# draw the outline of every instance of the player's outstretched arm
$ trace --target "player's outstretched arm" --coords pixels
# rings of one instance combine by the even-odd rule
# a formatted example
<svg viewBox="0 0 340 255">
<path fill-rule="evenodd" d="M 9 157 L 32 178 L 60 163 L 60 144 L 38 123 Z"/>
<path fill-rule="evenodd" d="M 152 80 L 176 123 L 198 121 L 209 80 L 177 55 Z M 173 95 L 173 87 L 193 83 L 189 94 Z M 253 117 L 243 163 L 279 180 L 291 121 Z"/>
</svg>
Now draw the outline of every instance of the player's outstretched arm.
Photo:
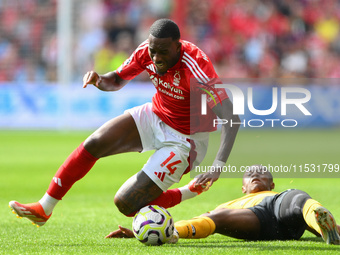
<svg viewBox="0 0 340 255">
<path fill-rule="evenodd" d="M 233 105 L 229 98 L 222 101 L 222 105 L 218 104 L 212 109 L 217 116 L 221 119 L 227 119 L 229 124 L 222 125 L 221 132 L 221 142 L 219 150 L 215 159 L 223 162 L 227 162 L 227 158 L 228 159 L 234 144 L 234 142 L 240 126 L 240 120 L 238 115 L 233 115 Z"/>
<path fill-rule="evenodd" d="M 219 178 L 222 168 L 225 164 L 229 156 L 233 146 L 240 124 L 240 120 L 238 115 L 233 115 L 233 107 L 232 103 L 229 98 L 222 100 L 222 104 L 218 104 L 212 109 L 217 116 L 221 119 L 225 119 L 228 120 L 228 123 L 233 123 L 232 125 L 228 124 L 222 125 L 221 132 L 221 143 L 217 154 L 215 160 L 213 164 L 215 171 L 208 172 L 197 176 L 196 185 L 202 185 L 210 182 L 209 187 Z"/>
<path fill-rule="evenodd" d="M 105 237 L 106 238 L 133 238 L 134 236 L 133 232 L 132 231 L 132 230 L 125 228 L 119 225 L 119 229 L 112 232 Z"/>
<path fill-rule="evenodd" d="M 120 89 L 128 83 L 128 81 L 126 80 L 121 79 L 118 74 L 114 71 L 103 75 L 99 75 L 97 72 L 93 71 L 89 71 L 84 75 L 83 80 L 83 88 L 87 88 L 87 85 L 91 84 L 95 86 L 99 89 L 103 91 L 116 91 Z"/>
</svg>

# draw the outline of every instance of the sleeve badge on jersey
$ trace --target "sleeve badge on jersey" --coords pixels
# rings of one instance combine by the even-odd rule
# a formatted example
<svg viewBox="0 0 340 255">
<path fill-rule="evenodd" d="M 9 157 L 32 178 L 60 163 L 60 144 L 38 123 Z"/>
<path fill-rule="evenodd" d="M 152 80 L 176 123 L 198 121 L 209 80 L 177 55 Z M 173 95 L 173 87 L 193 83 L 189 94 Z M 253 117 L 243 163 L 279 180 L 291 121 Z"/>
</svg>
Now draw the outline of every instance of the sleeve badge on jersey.
<svg viewBox="0 0 340 255">
<path fill-rule="evenodd" d="M 133 56 L 133 53 L 128 59 L 124 61 L 123 65 L 125 66 L 129 64 L 132 60 Z"/>
<path fill-rule="evenodd" d="M 222 103 L 221 99 L 219 95 L 219 94 L 213 86 L 214 85 L 208 85 L 202 82 L 197 82 L 202 85 L 204 85 L 202 86 L 206 88 L 199 87 L 199 89 L 200 89 L 210 96 L 211 97 L 206 100 L 209 102 L 212 100 L 214 101 L 215 105 L 217 105 L 217 103 L 215 99 L 216 96 L 217 98 L 222 105 Z"/>
</svg>

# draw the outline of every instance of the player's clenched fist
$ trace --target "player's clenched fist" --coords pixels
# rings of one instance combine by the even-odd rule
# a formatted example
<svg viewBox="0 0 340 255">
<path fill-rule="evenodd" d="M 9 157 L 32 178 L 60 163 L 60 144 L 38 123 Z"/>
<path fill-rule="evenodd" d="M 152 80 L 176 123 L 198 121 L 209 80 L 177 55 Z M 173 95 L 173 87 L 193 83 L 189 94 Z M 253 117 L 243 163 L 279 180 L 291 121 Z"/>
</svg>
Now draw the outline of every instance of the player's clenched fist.
<svg viewBox="0 0 340 255">
<path fill-rule="evenodd" d="M 90 71 L 86 73 L 83 78 L 83 88 L 86 88 L 88 84 L 92 84 L 96 86 L 97 88 L 100 82 L 100 77 L 97 73 L 93 71 Z"/>
</svg>

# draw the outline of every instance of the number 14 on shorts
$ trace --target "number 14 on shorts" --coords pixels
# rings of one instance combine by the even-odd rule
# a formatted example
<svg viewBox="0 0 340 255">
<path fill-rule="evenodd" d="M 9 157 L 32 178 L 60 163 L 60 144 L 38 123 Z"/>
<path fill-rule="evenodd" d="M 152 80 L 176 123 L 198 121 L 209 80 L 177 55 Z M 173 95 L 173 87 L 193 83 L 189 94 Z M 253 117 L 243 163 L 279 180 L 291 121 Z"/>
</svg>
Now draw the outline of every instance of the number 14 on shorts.
<svg viewBox="0 0 340 255">
<path fill-rule="evenodd" d="M 170 172 L 169 175 L 175 174 L 173 173 L 175 172 L 177 168 L 177 167 L 175 166 L 179 164 L 183 162 L 180 160 L 172 161 L 171 163 L 171 161 L 175 156 L 176 154 L 174 152 L 170 152 L 169 158 L 168 156 L 160 165 L 162 167 L 166 167 L 169 171 Z"/>
</svg>

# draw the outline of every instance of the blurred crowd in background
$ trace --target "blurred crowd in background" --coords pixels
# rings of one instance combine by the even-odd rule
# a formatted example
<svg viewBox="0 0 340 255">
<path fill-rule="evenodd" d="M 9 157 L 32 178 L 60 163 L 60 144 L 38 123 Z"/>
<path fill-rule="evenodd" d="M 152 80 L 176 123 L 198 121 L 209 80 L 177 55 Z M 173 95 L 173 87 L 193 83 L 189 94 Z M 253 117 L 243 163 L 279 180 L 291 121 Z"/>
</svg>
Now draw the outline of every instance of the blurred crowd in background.
<svg viewBox="0 0 340 255">
<path fill-rule="evenodd" d="M 224 78 L 263 78 L 286 77 L 329 78 L 340 78 L 340 0 L 177 0 L 72 0 L 73 8 L 72 68 L 74 81 L 81 81 L 84 73 L 89 70 L 95 70 L 99 73 L 105 73 L 116 69 L 134 50 L 142 42 L 147 38 L 150 25 L 157 19 L 165 17 L 173 19 L 180 26 L 182 39 L 194 42 L 210 57 L 219 75 Z M 0 0 L 0 81 L 29 82 L 56 81 L 58 48 L 57 39 L 57 9 L 58 0 Z M 138 76 L 139 80 L 147 79 L 146 74 Z"/>
</svg>

